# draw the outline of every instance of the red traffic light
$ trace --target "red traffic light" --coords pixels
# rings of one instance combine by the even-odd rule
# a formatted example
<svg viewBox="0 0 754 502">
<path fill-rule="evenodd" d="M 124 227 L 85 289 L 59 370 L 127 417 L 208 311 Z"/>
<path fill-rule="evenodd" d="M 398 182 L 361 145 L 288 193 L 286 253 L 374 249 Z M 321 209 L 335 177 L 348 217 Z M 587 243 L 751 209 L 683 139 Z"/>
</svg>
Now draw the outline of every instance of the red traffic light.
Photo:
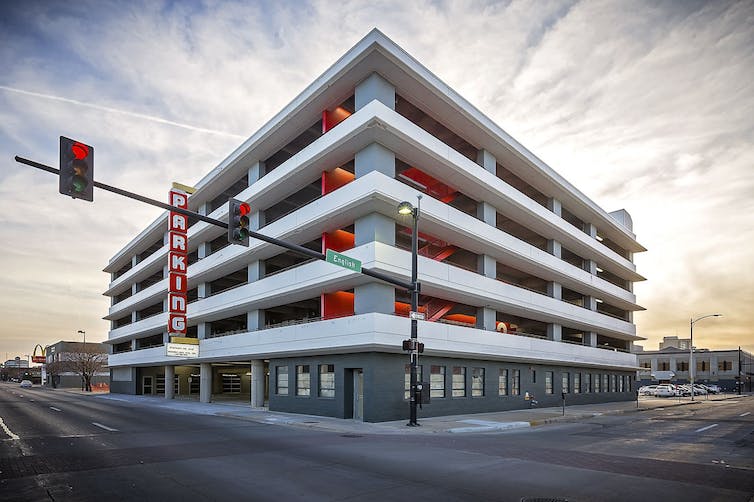
<svg viewBox="0 0 754 502">
<path fill-rule="evenodd" d="M 251 208 L 249 204 L 244 202 L 242 202 L 239 206 L 239 211 L 240 215 L 244 216 L 249 214 L 251 212 Z"/>
<path fill-rule="evenodd" d="M 71 146 L 71 151 L 75 159 L 85 159 L 89 154 L 89 147 L 79 142 L 74 142 Z"/>
</svg>

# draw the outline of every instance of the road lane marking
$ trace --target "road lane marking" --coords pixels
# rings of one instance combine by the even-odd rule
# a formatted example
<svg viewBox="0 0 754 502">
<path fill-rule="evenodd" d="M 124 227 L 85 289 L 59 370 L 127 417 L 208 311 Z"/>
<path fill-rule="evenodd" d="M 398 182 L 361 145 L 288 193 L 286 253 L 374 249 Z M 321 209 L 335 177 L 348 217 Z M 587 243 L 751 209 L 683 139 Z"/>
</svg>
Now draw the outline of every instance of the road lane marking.
<svg viewBox="0 0 754 502">
<path fill-rule="evenodd" d="M 738 416 L 743 417 L 751 414 L 751 412 L 748 412 L 744 413 Z"/>
<path fill-rule="evenodd" d="M 18 435 L 14 434 L 7 426 L 4 422 L 1 416 L 0 418 L 0 426 L 10 438 L 12 440 L 18 440 L 20 439 Z"/>
<path fill-rule="evenodd" d="M 718 424 L 713 424 L 696 430 L 695 432 L 702 432 L 718 426 Z"/>
<path fill-rule="evenodd" d="M 105 430 L 113 432 L 118 431 L 118 429 L 112 428 L 96 422 L 92 422 L 92 424 Z"/>
<path fill-rule="evenodd" d="M 49 408 L 54 411 L 61 412 L 62 410 L 58 408 L 51 406 Z"/>
</svg>

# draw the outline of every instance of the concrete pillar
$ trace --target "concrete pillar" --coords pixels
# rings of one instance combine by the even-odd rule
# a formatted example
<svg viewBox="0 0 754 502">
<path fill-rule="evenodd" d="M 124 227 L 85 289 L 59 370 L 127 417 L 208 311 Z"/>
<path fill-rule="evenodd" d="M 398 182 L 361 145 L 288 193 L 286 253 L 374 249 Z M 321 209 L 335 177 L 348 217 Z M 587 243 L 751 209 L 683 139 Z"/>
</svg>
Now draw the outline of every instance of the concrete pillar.
<svg viewBox="0 0 754 502">
<path fill-rule="evenodd" d="M 547 339 L 554 341 L 562 341 L 562 326 L 558 324 L 547 324 Z"/>
<path fill-rule="evenodd" d="M 382 173 L 391 178 L 395 178 L 395 157 L 394 153 L 378 143 L 371 143 L 368 146 L 356 153 L 354 160 L 355 177 L 359 178 L 373 171 L 377 171 Z"/>
<path fill-rule="evenodd" d="M 588 272 L 592 275 L 596 275 L 597 273 L 597 265 L 596 261 L 588 259 L 584 259 L 583 262 L 583 269 Z"/>
<path fill-rule="evenodd" d="M 212 367 L 210 363 L 200 363 L 200 402 L 205 403 L 211 402 L 212 386 Z"/>
<path fill-rule="evenodd" d="M 490 204 L 486 202 L 479 202 L 477 206 L 477 218 L 482 221 L 496 228 L 497 218 L 497 213 L 495 207 Z"/>
<path fill-rule="evenodd" d="M 264 310 L 255 309 L 247 312 L 247 331 L 255 331 L 259 330 L 264 329 L 265 316 L 264 315 Z"/>
<path fill-rule="evenodd" d="M 556 199 L 552 198 L 548 198 L 547 203 L 547 208 L 551 211 L 558 216 L 562 217 L 562 206 L 560 201 Z"/>
<path fill-rule="evenodd" d="M 595 297 L 586 295 L 583 297 L 584 301 L 584 307 L 589 310 L 594 311 L 598 310 L 597 309 L 597 302 Z"/>
<path fill-rule="evenodd" d="M 263 161 L 257 161 L 249 168 L 248 173 L 248 185 L 250 186 L 257 181 L 263 177 L 266 173 L 266 167 Z"/>
<path fill-rule="evenodd" d="M 197 248 L 197 255 L 199 260 L 205 258 L 211 254 L 211 247 L 209 242 L 202 242 Z"/>
<path fill-rule="evenodd" d="M 562 258 L 562 245 L 559 241 L 548 239 L 546 245 L 546 251 L 550 254 L 558 258 Z"/>
<path fill-rule="evenodd" d="M 264 360 L 251 360 L 251 380 L 250 384 L 251 390 L 251 408 L 259 408 L 264 407 L 265 382 L 264 367 Z"/>
<path fill-rule="evenodd" d="M 175 395 L 174 383 L 175 375 L 175 367 L 172 365 L 165 365 L 165 399 L 169 400 L 174 399 Z"/>
<path fill-rule="evenodd" d="M 594 224 L 585 222 L 584 225 L 584 232 L 588 234 L 591 237 L 596 239 L 597 233 L 597 229 L 595 225 Z"/>
<path fill-rule="evenodd" d="M 562 300 L 562 285 L 558 283 L 554 282 L 547 282 L 547 295 L 555 299 Z"/>
<path fill-rule="evenodd" d="M 497 322 L 496 320 L 497 314 L 496 310 L 485 306 L 477 307 L 476 316 L 476 327 L 480 329 L 495 331 Z M 485 277 L 496 279 L 496 261 L 494 258 L 487 255 L 478 255 L 477 272 Z"/>
<path fill-rule="evenodd" d="M 355 110 L 359 110 L 374 100 L 379 101 L 391 109 L 395 109 L 395 87 L 377 73 L 372 73 L 365 79 L 358 84 L 355 89 Z"/>
<path fill-rule="evenodd" d="M 200 340 L 208 338 L 209 330 L 209 324 L 205 322 L 201 322 L 197 324 L 197 338 Z"/>
<path fill-rule="evenodd" d="M 380 313 L 393 314 L 395 310 L 395 291 L 394 286 L 377 282 L 373 282 L 354 287 L 354 312 L 356 315 L 366 313 L 378 312 Z"/>
<path fill-rule="evenodd" d="M 487 150 L 482 149 L 477 152 L 477 158 L 476 162 L 486 170 L 496 176 L 496 158 Z"/>
<path fill-rule="evenodd" d="M 395 221 L 392 219 L 379 213 L 371 213 L 354 221 L 355 246 L 358 246 L 376 241 L 395 247 Z"/>
<path fill-rule="evenodd" d="M 135 339 L 133 339 L 129 342 L 131 342 L 131 350 L 133 351 L 137 350 L 137 340 Z"/>
</svg>

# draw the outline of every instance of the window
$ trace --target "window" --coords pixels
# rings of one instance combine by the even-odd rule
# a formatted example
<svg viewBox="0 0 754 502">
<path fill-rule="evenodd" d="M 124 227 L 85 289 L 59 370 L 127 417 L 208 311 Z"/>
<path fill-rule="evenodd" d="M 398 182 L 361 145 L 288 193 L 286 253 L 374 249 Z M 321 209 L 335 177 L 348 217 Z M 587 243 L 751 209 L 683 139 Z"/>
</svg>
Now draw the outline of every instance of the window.
<svg viewBox="0 0 754 502">
<path fill-rule="evenodd" d="M 310 372 L 309 365 L 296 365 L 296 396 L 310 396 Z"/>
<path fill-rule="evenodd" d="M 663 371 L 669 371 L 670 369 L 670 365 L 669 361 L 658 361 L 658 370 Z"/>
<path fill-rule="evenodd" d="M 718 370 L 721 371 L 732 371 L 733 367 L 733 365 L 732 361 L 719 361 L 718 364 Z"/>
<path fill-rule="evenodd" d="M 536 370 L 532 369 L 531 371 L 532 379 L 532 383 L 536 383 L 537 379 L 536 376 Z"/>
<path fill-rule="evenodd" d="M 407 400 L 410 398 L 410 370 L 411 366 L 410 364 L 406 364 L 404 369 L 405 373 L 404 378 L 404 399 Z M 417 382 L 421 382 L 423 373 L 422 370 L 422 365 L 417 365 Z"/>
<path fill-rule="evenodd" d="M 676 367 L 677 371 L 688 371 L 688 362 L 684 361 L 677 361 L 676 363 Z"/>
<path fill-rule="evenodd" d="M 562 374 L 562 392 L 565 393 L 570 393 L 570 374 L 566 372 L 565 372 L 563 373 Z"/>
<path fill-rule="evenodd" d="M 625 375 L 621 375 L 619 379 L 619 390 L 620 392 L 624 392 L 625 390 Z"/>
<path fill-rule="evenodd" d="M 464 367 L 460 367 L 456 366 L 452 368 L 452 397 L 466 397 L 466 392 L 465 386 L 466 368 Z"/>
<path fill-rule="evenodd" d="M 649 361 L 643 361 L 642 363 L 641 361 L 640 367 L 645 368 L 651 369 L 651 362 Z"/>
<path fill-rule="evenodd" d="M 515 369 L 517 370 L 513 370 L 511 386 L 511 395 L 520 395 L 520 370 Z"/>
<path fill-rule="evenodd" d="M 484 368 L 472 368 L 471 377 L 472 378 L 471 385 L 471 397 L 483 397 L 485 394 L 484 390 L 485 370 Z"/>
<path fill-rule="evenodd" d="M 631 378 L 632 378 L 629 374 L 627 377 L 627 390 L 630 391 L 632 387 L 632 383 Z"/>
<path fill-rule="evenodd" d="M 594 374 L 593 378 L 594 392 L 599 394 L 600 390 L 600 375 L 598 374 Z"/>
<path fill-rule="evenodd" d="M 548 394 L 553 394 L 553 372 L 551 371 L 546 371 L 545 374 L 545 393 Z"/>
<path fill-rule="evenodd" d="M 222 385 L 223 393 L 241 393 L 241 380 L 240 375 L 236 374 L 222 374 Z"/>
<path fill-rule="evenodd" d="M 436 365 L 432 365 L 430 375 L 430 398 L 445 398 L 445 366 Z"/>
<path fill-rule="evenodd" d="M 611 388 L 612 392 L 616 392 L 618 390 L 617 385 L 617 375 L 613 374 L 612 376 L 611 374 Z"/>
<path fill-rule="evenodd" d="M 585 376 L 586 379 L 585 384 L 585 393 L 589 393 L 593 391 L 592 382 L 592 376 L 590 373 L 586 373 Z"/>
<path fill-rule="evenodd" d="M 576 394 L 581 392 L 581 374 L 580 372 L 576 372 L 575 374 L 574 372 L 573 383 L 573 393 Z"/>
<path fill-rule="evenodd" d="M 318 393 L 319 397 L 330 398 L 335 398 L 335 378 L 334 365 L 330 364 L 325 364 L 323 365 L 319 365 L 319 384 Z"/>
<path fill-rule="evenodd" d="M 276 394 L 278 395 L 287 396 L 289 392 L 289 381 L 288 366 L 276 366 Z"/>
<path fill-rule="evenodd" d="M 498 386 L 498 392 L 500 396 L 508 395 L 508 369 L 503 369 L 499 369 Z"/>
<path fill-rule="evenodd" d="M 696 364 L 696 370 L 699 372 L 704 372 L 709 371 L 709 361 L 697 361 Z"/>
</svg>

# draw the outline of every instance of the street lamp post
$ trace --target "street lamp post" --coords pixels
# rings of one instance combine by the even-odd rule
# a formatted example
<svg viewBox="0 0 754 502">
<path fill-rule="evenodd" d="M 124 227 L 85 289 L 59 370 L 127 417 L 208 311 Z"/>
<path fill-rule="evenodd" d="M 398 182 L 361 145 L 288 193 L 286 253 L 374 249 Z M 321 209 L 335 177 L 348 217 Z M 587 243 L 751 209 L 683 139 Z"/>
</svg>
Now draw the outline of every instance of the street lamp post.
<svg viewBox="0 0 754 502">
<path fill-rule="evenodd" d="M 85 359 L 86 349 L 86 332 L 83 330 L 78 330 L 77 333 L 79 334 L 83 334 L 83 351 L 84 357 Z M 86 391 L 86 383 L 82 370 L 81 383 L 82 387 L 82 391 Z"/>
<path fill-rule="evenodd" d="M 417 269 L 418 259 L 418 221 L 420 213 L 421 194 L 417 198 L 417 207 L 413 207 L 411 203 L 405 201 L 400 203 L 398 207 L 399 214 L 406 215 L 412 215 L 413 219 L 412 240 L 411 293 L 411 312 L 416 313 L 418 310 L 418 300 L 420 288 Z M 418 426 L 417 417 L 417 401 L 416 397 L 417 381 L 418 357 L 418 322 L 416 316 L 412 314 L 411 321 L 411 331 L 410 336 L 411 340 L 410 361 L 410 390 L 409 394 L 410 416 L 408 426 Z"/>
<path fill-rule="evenodd" d="M 689 348 L 690 352 L 689 373 L 691 389 L 691 399 L 693 402 L 695 393 L 694 384 L 694 371 L 693 348 L 693 325 L 697 322 L 703 319 L 710 317 L 721 317 L 723 314 L 716 313 L 702 316 L 695 319 L 691 318 L 690 321 L 690 346 Z"/>
</svg>

